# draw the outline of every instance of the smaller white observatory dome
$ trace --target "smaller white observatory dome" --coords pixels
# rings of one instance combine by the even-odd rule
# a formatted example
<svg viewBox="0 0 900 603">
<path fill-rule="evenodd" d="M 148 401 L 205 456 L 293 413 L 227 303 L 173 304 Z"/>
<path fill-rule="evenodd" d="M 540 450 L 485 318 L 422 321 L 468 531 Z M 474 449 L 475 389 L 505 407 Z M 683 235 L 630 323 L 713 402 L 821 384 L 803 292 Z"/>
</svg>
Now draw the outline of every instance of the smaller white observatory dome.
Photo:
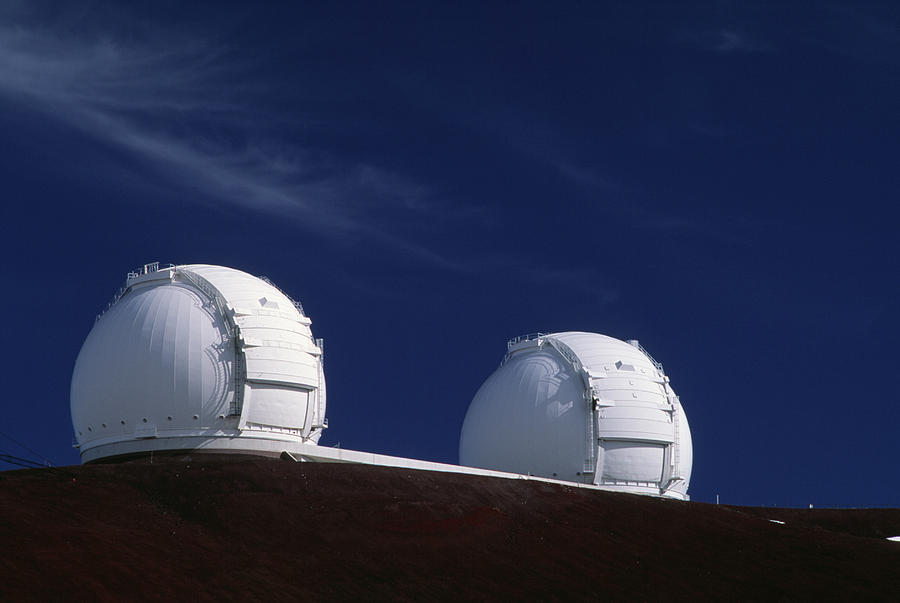
<svg viewBox="0 0 900 603">
<path fill-rule="evenodd" d="M 507 353 L 500 366 L 478 390 L 466 414 L 460 438 L 460 461 L 462 465 L 598 485 L 605 489 L 686 499 L 692 464 L 692 446 L 689 425 L 679 399 L 660 365 L 634 340 L 627 342 L 599 334 L 580 332 L 524 335 L 508 342 Z"/>
<path fill-rule="evenodd" d="M 127 280 L 106 311 L 98 317 L 77 358 L 71 384 L 71 414 L 82 461 L 151 452 L 188 450 L 278 455 L 294 443 L 316 444 L 325 428 L 326 395 L 321 340 L 314 339 L 301 306 L 265 279 L 234 269 L 210 265 L 159 266 L 156 262 L 128 274 Z"/>
</svg>

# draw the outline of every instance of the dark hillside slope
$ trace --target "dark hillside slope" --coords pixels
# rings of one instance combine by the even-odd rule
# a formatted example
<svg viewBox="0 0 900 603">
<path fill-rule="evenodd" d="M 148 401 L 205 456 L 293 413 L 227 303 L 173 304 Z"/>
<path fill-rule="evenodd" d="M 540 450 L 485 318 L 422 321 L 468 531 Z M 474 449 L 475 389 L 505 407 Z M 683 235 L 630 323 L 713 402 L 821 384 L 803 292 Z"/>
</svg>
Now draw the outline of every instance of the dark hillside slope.
<svg viewBox="0 0 900 603">
<path fill-rule="evenodd" d="M 255 600 L 342 599 L 596 599 L 602 595 L 625 599 L 750 598 L 894 599 L 900 591 L 900 544 L 884 540 L 900 533 L 900 510 L 825 510 L 747 509 L 584 490 L 523 480 L 509 480 L 375 467 L 196 455 L 162 460 L 0 473 L 0 600 L 243 599 Z"/>
</svg>

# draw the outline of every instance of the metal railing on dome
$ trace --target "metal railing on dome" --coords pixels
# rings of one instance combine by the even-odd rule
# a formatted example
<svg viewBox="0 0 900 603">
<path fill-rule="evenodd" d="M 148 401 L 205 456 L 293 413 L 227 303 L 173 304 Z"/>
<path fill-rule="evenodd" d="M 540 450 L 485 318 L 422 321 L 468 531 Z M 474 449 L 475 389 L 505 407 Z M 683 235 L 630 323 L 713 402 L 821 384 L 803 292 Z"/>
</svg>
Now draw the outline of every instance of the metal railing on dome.
<svg viewBox="0 0 900 603">
<path fill-rule="evenodd" d="M 262 280 L 277 290 L 289 300 L 300 313 L 301 315 L 306 316 L 301 302 L 295 300 L 289 295 L 284 291 L 272 282 L 267 276 L 262 275 L 257 278 Z"/>
<path fill-rule="evenodd" d="M 638 340 L 633 339 L 626 342 L 636 348 L 646 356 L 661 374 L 665 374 L 663 366 L 659 361 L 655 360 L 651 354 L 640 344 Z"/>
<path fill-rule="evenodd" d="M 104 310 L 97 315 L 95 319 L 95 324 L 108 311 L 112 308 L 130 288 L 130 282 L 135 279 L 143 275 L 159 271 L 160 267 L 160 262 L 151 262 L 137 269 L 131 270 L 127 273 L 126 280 L 126 284 L 118 289 L 111 300 L 104 309 Z M 166 269 L 170 268 L 174 268 L 174 264 L 169 263 L 165 267 Z"/>
<path fill-rule="evenodd" d="M 508 350 L 520 343 L 528 341 L 535 340 L 545 337 L 547 334 L 540 332 L 536 332 L 518 336 L 507 341 L 507 347 Z"/>
<path fill-rule="evenodd" d="M 159 271 L 159 262 L 152 262 L 144 265 L 140 268 L 130 271 L 127 276 L 127 280 L 131 280 L 145 274 Z M 170 267 L 174 266 L 171 263 L 169 266 Z"/>
</svg>

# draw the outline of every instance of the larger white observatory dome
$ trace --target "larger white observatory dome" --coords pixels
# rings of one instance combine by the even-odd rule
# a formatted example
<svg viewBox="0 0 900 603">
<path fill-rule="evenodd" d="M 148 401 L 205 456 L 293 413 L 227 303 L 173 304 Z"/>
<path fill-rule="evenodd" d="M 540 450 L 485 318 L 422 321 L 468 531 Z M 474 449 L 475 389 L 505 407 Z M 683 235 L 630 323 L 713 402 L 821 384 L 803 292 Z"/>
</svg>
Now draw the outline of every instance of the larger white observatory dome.
<svg viewBox="0 0 900 603">
<path fill-rule="evenodd" d="M 599 334 L 579 332 L 527 335 L 510 341 L 504 361 L 476 393 L 465 418 L 460 439 L 460 464 L 470 466 L 593 484 L 607 489 L 687 499 L 692 463 L 691 435 L 685 413 L 662 368 L 636 341 L 625 342 Z"/>
<path fill-rule="evenodd" d="M 109 457 L 166 450 L 195 450 L 279 454 L 293 443 L 317 443 L 325 426 L 326 402 L 321 340 L 315 340 L 301 307 L 268 281 L 234 269 L 209 265 L 183 265 L 160 268 L 157 262 L 130 273 L 125 284 L 105 313 L 98 317 L 76 360 L 71 387 L 71 414 L 83 462 Z"/>
</svg>

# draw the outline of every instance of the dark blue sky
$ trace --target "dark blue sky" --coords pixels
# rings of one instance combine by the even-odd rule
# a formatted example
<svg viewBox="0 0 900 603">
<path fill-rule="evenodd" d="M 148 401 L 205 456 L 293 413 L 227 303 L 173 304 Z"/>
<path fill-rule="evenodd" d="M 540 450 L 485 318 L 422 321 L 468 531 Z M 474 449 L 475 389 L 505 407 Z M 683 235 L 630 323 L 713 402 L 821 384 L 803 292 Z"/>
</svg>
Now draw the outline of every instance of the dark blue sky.
<svg viewBox="0 0 900 603">
<path fill-rule="evenodd" d="M 459 431 L 469 400 L 503 357 L 506 339 L 531 331 L 585 330 L 639 340 L 666 368 L 691 420 L 695 450 L 692 498 L 745 504 L 900 505 L 897 464 L 898 406 L 898 203 L 900 142 L 900 13 L 894 4 L 828 3 L 800 8 L 727 2 L 691 5 L 519 4 L 340 3 L 259 7 L 157 3 L 145 8 L 7 2 L 0 10 L 0 174 L 2 194 L 3 365 L 7 374 L 0 430 L 60 464 L 76 464 L 67 393 L 74 360 L 94 320 L 131 269 L 149 261 L 220 264 L 267 276 L 306 307 L 316 336 L 325 338 L 330 427 L 322 444 L 455 463 Z M 30 455 L 2 436 L 0 450 Z"/>
</svg>

